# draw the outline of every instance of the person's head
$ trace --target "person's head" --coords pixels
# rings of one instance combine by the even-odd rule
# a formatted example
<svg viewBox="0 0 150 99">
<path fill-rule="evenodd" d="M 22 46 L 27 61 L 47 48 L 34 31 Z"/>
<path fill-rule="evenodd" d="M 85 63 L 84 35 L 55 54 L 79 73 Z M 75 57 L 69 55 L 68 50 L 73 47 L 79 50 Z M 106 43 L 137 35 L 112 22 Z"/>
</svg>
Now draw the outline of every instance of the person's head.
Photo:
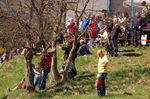
<svg viewBox="0 0 150 99">
<path fill-rule="evenodd" d="M 22 51 L 19 49 L 17 49 L 17 53 L 20 53 Z"/>
<path fill-rule="evenodd" d="M 108 19 L 108 23 L 113 23 L 113 21 L 112 17 L 109 17 Z"/>
<path fill-rule="evenodd" d="M 68 41 L 67 40 L 67 45 L 70 46 L 72 46 L 73 42 L 72 40 Z"/>
<path fill-rule="evenodd" d="M 135 17 L 138 17 L 136 18 L 140 17 L 140 12 L 136 12 L 135 15 Z"/>
<path fill-rule="evenodd" d="M 117 16 L 116 15 L 113 19 L 113 23 L 117 24 L 119 21 Z"/>
<path fill-rule="evenodd" d="M 128 12 L 124 12 L 123 11 L 122 16 L 128 18 L 129 17 Z"/>
<path fill-rule="evenodd" d="M 97 16 L 96 19 L 97 23 L 98 22 L 102 20 L 102 17 L 101 16 Z"/>
<path fill-rule="evenodd" d="M 89 11 L 86 16 L 86 18 L 90 18 L 91 14 Z"/>
<path fill-rule="evenodd" d="M 80 40 L 80 44 L 81 46 L 84 42 L 84 40 Z"/>
<path fill-rule="evenodd" d="M 95 15 L 91 14 L 90 16 L 90 20 L 94 20 L 95 19 Z"/>
<path fill-rule="evenodd" d="M 147 5 L 146 4 L 146 1 L 142 1 L 141 4 L 143 6 Z"/>
<path fill-rule="evenodd" d="M 42 71 L 43 70 L 41 66 L 39 65 L 41 64 L 36 64 L 35 69 L 39 71 Z"/>
<path fill-rule="evenodd" d="M 97 54 L 99 57 L 103 57 L 104 55 L 102 50 L 99 50 L 98 49 Z"/>
<path fill-rule="evenodd" d="M 103 18 L 104 18 L 108 15 L 106 15 L 106 10 L 102 10 L 101 13 L 102 11 L 101 16 Z"/>
</svg>

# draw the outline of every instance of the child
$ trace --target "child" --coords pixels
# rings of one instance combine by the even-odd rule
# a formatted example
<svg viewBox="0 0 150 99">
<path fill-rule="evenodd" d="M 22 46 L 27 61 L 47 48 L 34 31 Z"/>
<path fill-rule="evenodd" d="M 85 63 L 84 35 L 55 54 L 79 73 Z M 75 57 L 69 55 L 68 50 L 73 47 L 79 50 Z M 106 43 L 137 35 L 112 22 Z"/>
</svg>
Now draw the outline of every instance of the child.
<svg viewBox="0 0 150 99">
<path fill-rule="evenodd" d="M 101 86 L 99 86 L 98 91 L 99 95 L 98 93 L 98 96 L 105 96 L 105 79 L 107 75 L 107 68 L 108 60 L 107 55 L 106 57 L 103 53 L 103 51 L 99 50 L 97 52 L 99 58 L 98 65 L 98 76 L 99 74 L 98 78 L 99 82 L 98 80 L 97 83 L 101 83 Z"/>
<path fill-rule="evenodd" d="M 44 71 L 43 70 L 39 64 L 37 64 L 33 70 L 34 72 L 34 80 L 35 90 L 40 90 L 41 82 L 42 84 L 43 75 Z"/>
<path fill-rule="evenodd" d="M 15 88 L 11 89 L 9 87 L 8 91 L 13 91 L 18 89 L 25 88 L 25 78 L 23 78 Z"/>
</svg>

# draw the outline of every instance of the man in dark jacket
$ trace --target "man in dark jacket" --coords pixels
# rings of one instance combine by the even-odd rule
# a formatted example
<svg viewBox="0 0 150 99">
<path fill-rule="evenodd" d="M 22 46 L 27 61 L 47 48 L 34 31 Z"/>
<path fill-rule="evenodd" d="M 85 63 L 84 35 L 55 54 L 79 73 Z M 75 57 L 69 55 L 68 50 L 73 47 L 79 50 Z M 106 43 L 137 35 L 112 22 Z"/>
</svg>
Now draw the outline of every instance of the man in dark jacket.
<svg viewBox="0 0 150 99">
<path fill-rule="evenodd" d="M 137 47 L 140 45 L 141 34 L 142 30 L 145 25 L 144 19 L 141 17 L 140 12 L 136 12 L 135 15 L 133 27 L 134 27 L 134 46 Z"/>
<path fill-rule="evenodd" d="M 118 24 L 118 22 L 119 22 L 117 17 L 114 17 L 113 20 L 113 24 L 114 22 L 112 30 L 110 35 L 111 39 L 112 53 L 110 53 L 112 57 L 113 56 L 118 56 L 118 36 L 120 32 L 121 32 L 120 27 Z"/>
</svg>

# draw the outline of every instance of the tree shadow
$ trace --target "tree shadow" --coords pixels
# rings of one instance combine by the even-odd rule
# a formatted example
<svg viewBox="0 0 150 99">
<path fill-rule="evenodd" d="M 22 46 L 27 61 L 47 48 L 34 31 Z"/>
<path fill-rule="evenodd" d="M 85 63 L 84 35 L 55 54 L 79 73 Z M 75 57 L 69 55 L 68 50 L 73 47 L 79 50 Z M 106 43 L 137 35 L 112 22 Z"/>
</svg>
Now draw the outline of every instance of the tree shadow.
<svg viewBox="0 0 150 99">
<path fill-rule="evenodd" d="M 118 94 L 109 94 L 105 96 L 107 97 L 122 97 L 126 95 L 130 96 L 134 95 L 132 93 L 128 92 L 123 92 L 125 93 L 120 94 L 122 93 Z"/>
<path fill-rule="evenodd" d="M 135 50 L 121 50 L 123 51 L 118 51 L 121 52 L 135 52 Z"/>
<path fill-rule="evenodd" d="M 144 54 L 132 53 L 126 53 L 128 54 L 123 54 L 123 56 L 134 57 L 138 57 L 143 55 Z"/>
<path fill-rule="evenodd" d="M 84 72 L 86 71 L 81 71 L 83 72 L 79 72 L 77 76 L 76 75 L 75 80 L 71 80 L 67 81 L 64 83 L 64 82 L 54 85 L 50 86 L 44 90 L 42 91 L 36 92 L 36 94 L 37 95 L 33 96 L 33 98 L 37 96 L 37 97 L 44 98 L 48 98 L 46 97 L 53 98 L 59 96 L 63 94 L 64 95 L 73 95 L 77 93 L 80 94 L 84 94 L 90 92 L 90 89 L 94 89 L 94 83 L 96 78 L 95 77 L 95 73 L 88 71 Z M 53 94 L 48 94 L 51 93 Z"/>
</svg>

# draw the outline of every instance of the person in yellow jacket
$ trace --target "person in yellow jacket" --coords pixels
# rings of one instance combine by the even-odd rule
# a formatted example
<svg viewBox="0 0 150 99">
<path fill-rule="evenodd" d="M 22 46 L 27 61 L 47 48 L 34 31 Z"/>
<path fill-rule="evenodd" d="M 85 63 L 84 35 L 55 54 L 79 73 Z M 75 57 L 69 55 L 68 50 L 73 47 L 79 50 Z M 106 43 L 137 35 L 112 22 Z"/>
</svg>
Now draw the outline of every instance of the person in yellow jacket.
<svg viewBox="0 0 150 99">
<path fill-rule="evenodd" d="M 105 56 L 102 50 L 98 50 L 97 53 L 99 58 L 98 63 L 98 73 L 100 76 L 99 77 L 99 81 L 100 79 L 102 83 L 100 84 L 102 84 L 100 90 L 99 88 L 99 92 L 98 96 L 105 96 L 106 92 L 105 87 L 105 79 L 107 75 L 107 69 L 108 59 L 106 55 Z"/>
<path fill-rule="evenodd" d="M 146 19 L 150 17 L 149 14 L 149 9 L 146 3 L 146 1 L 142 1 L 141 5 L 143 6 L 142 10 L 141 15 L 142 18 Z"/>
</svg>

